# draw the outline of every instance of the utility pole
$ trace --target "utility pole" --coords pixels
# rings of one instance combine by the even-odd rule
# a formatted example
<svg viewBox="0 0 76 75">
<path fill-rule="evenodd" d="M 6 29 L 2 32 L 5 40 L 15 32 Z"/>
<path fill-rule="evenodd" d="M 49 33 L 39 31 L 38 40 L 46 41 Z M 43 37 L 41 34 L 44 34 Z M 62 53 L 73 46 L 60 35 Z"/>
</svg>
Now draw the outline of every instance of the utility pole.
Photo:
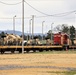
<svg viewBox="0 0 76 75">
<path fill-rule="evenodd" d="M 75 14 L 75 26 L 76 24 L 76 12 Z M 75 39 L 76 37 L 76 27 L 75 29 Z"/>
<path fill-rule="evenodd" d="M 28 30 L 27 32 L 27 42 L 29 40 L 28 35 L 29 37 Z"/>
<path fill-rule="evenodd" d="M 13 18 L 13 33 L 15 36 L 15 20 L 16 14 Z"/>
<path fill-rule="evenodd" d="M 31 39 L 31 20 L 33 19 L 30 19 L 29 22 L 29 39 Z"/>
<path fill-rule="evenodd" d="M 76 27 L 75 29 L 75 39 L 76 37 Z"/>
<path fill-rule="evenodd" d="M 42 41 L 43 39 L 43 30 L 44 22 L 46 21 L 42 21 Z"/>
<path fill-rule="evenodd" d="M 52 23 L 51 26 L 51 41 L 53 44 L 52 37 L 52 27 L 53 29 L 52 25 L 55 23 Z"/>
<path fill-rule="evenodd" d="M 32 15 L 32 41 L 34 37 L 34 15 Z"/>
<path fill-rule="evenodd" d="M 24 52 L 24 0 L 22 0 L 22 55 Z"/>
<path fill-rule="evenodd" d="M 69 27 L 69 40 L 70 38 L 70 28 L 72 27 Z"/>
</svg>

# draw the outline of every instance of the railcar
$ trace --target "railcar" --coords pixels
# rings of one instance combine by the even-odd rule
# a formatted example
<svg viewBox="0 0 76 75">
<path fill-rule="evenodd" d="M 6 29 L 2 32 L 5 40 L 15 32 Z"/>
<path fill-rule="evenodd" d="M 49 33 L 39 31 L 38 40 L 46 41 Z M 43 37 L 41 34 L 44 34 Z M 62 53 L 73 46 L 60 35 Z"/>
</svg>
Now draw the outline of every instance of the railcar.
<svg viewBox="0 0 76 75">
<path fill-rule="evenodd" d="M 34 52 L 38 51 L 41 52 L 45 50 L 47 51 L 52 50 L 50 51 L 55 50 L 61 50 L 65 49 L 63 50 L 69 49 L 73 49 L 71 48 L 76 49 L 76 45 L 72 45 L 71 41 L 66 33 L 55 33 L 53 37 L 53 42 L 52 40 L 53 44 L 51 42 L 49 38 L 49 40 L 47 39 L 45 44 L 41 43 L 40 42 L 38 38 L 35 38 L 34 41 L 32 40 L 29 41 L 24 43 L 24 51 L 27 52 L 31 51 L 32 50 Z M 18 36 L 13 35 L 9 35 L 9 39 L 7 39 L 8 37 L 7 38 L 3 38 L 3 42 L 1 38 L 0 48 L 0 52 L 3 53 L 7 51 L 11 51 L 13 54 L 15 51 L 19 51 L 20 54 L 22 51 L 22 39 Z"/>
</svg>

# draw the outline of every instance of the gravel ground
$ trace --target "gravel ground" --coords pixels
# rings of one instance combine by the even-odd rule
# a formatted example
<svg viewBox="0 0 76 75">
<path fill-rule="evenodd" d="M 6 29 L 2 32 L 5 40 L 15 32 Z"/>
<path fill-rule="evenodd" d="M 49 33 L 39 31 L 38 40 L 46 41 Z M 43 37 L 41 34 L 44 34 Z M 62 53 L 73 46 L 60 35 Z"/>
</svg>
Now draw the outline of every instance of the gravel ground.
<svg viewBox="0 0 76 75">
<path fill-rule="evenodd" d="M 63 71 L 64 72 L 65 71 L 69 71 L 76 70 L 76 54 L 35 54 L 32 53 L 28 54 L 8 54 L 0 55 L 0 75 L 64 75 Z"/>
</svg>

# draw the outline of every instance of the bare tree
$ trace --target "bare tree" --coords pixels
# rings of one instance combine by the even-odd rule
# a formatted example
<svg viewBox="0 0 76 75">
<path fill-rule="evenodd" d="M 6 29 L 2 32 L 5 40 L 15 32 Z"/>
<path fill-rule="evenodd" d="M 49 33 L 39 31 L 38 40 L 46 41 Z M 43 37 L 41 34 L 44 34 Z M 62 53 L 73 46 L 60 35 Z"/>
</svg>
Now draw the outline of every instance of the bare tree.
<svg viewBox="0 0 76 75">
<path fill-rule="evenodd" d="M 63 24 L 61 25 L 57 25 L 55 28 L 56 31 L 61 32 L 68 33 L 69 29 L 69 26 L 67 24 Z"/>
</svg>

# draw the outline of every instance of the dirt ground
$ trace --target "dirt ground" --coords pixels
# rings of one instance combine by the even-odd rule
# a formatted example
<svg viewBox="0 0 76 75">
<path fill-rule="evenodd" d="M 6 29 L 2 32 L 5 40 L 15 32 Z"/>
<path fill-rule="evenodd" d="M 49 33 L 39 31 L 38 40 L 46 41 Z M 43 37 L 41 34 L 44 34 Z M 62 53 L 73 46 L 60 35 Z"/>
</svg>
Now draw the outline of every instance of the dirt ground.
<svg viewBox="0 0 76 75">
<path fill-rule="evenodd" d="M 0 75 L 63 75 L 65 74 L 61 72 L 66 71 L 76 70 L 76 54 L 36 54 L 30 53 L 28 54 L 6 54 L 0 55 Z"/>
</svg>

